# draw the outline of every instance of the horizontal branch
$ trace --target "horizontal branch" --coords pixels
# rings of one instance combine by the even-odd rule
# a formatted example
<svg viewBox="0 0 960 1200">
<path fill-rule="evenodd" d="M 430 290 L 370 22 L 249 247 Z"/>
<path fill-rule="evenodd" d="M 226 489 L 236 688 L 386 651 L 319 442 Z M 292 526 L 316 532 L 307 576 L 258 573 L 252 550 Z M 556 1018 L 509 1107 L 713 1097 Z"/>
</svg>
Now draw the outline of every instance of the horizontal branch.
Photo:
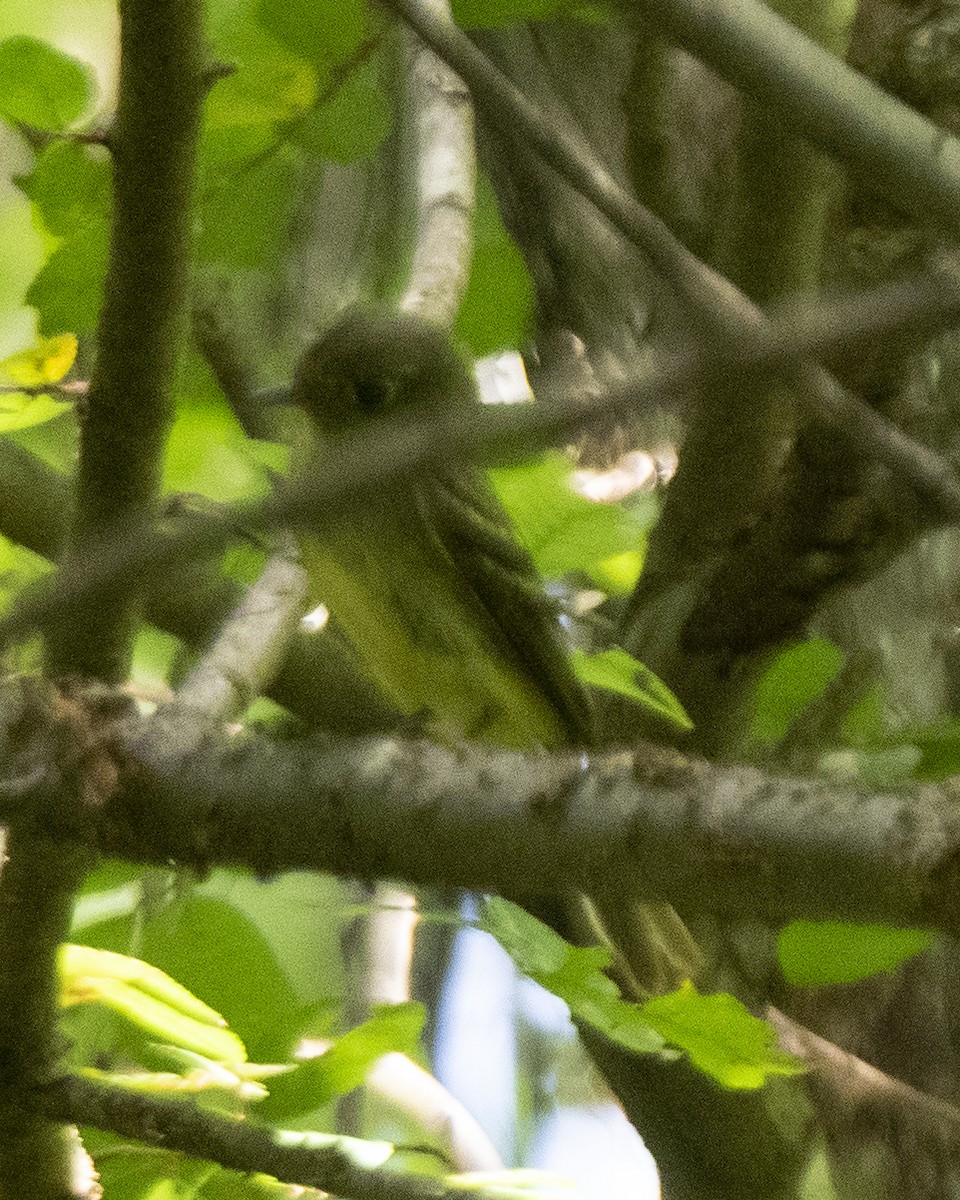
<svg viewBox="0 0 960 1200">
<path fill-rule="evenodd" d="M 777 777 L 749 767 L 712 765 L 652 746 L 588 757 L 577 753 L 518 753 L 474 745 L 453 748 L 395 738 L 273 741 L 260 731 L 231 736 L 175 707 L 148 718 L 117 717 L 101 707 L 96 720 L 109 730 L 110 769 L 97 760 L 97 799 L 65 814 L 60 797 L 91 790 L 64 786 L 42 715 L 25 724 L 23 688 L 13 679 L 0 696 L 0 767 L 9 780 L 0 791 L 0 821 L 29 812 L 46 835 L 93 840 L 103 852 L 131 860 L 248 867 L 261 877 L 301 868 L 363 878 L 390 878 L 531 896 L 565 894 L 571 889 L 669 900 L 684 911 L 703 910 L 775 922 L 796 917 L 881 921 L 960 932 L 960 784 L 916 786 L 879 794 L 822 780 Z"/>
<path fill-rule="evenodd" d="M 173 562 L 216 553 L 237 537 L 235 531 L 331 521 L 394 477 L 434 463 L 468 460 L 501 463 L 569 439 L 575 432 L 614 413 L 628 413 L 647 402 L 703 385 L 712 377 L 782 369 L 803 358 L 907 328 L 926 335 L 956 324 L 960 316 L 960 267 L 950 259 L 923 275 L 818 305 L 802 313 L 782 316 L 745 342 L 734 339 L 709 348 L 651 351 L 632 378 L 586 394 L 580 389 L 547 392 L 533 405 L 483 406 L 429 422 L 382 420 L 329 444 L 329 469 L 318 471 L 262 502 L 223 508 L 219 520 L 197 512 L 159 527 L 143 523 L 128 524 L 89 552 L 83 568 L 51 588 L 24 596 L 0 621 L 0 646 L 34 631 L 70 609 L 81 598 L 134 574 L 158 577 Z M 834 406 L 820 409 L 820 418 L 865 454 L 873 453 L 917 484 L 940 518 L 960 523 L 960 484 L 949 465 L 868 407 L 840 397 Z"/>
</svg>

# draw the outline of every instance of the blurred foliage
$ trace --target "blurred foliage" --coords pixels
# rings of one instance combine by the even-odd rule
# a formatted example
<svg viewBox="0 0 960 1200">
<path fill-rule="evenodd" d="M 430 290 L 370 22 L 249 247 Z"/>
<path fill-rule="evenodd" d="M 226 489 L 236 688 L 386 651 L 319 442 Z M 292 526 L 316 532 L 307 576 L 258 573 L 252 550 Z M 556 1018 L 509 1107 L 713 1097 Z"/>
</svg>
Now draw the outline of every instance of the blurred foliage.
<svg viewBox="0 0 960 1200">
<path fill-rule="evenodd" d="M 601 588 L 609 585 L 610 560 L 622 554 L 642 554 L 647 530 L 655 518 L 655 509 L 631 510 L 619 504 L 600 504 L 589 500 L 574 490 L 571 463 L 567 456 L 550 451 L 541 457 L 516 467 L 499 468 L 490 473 L 494 488 L 512 520 L 518 536 L 530 552 L 539 570 L 547 579 L 560 579 L 569 574 L 580 573 L 590 577 Z"/>
<path fill-rule="evenodd" d="M 771 746 L 780 741 L 793 723 L 814 699 L 822 694 L 837 675 L 843 663 L 843 654 L 831 643 L 820 637 L 789 645 L 775 658 L 760 680 L 755 697 L 751 738 L 760 745 Z"/>
<path fill-rule="evenodd" d="M 485 903 L 482 924 L 507 949 L 519 969 L 567 1003 L 573 1016 L 635 1052 L 671 1056 L 668 1045 L 683 1051 L 698 1068 L 727 1088 L 751 1090 L 761 1087 L 771 1075 L 796 1075 L 801 1069 L 795 1061 L 776 1049 L 774 1028 L 755 1017 L 734 997 L 724 994 L 701 996 L 688 980 L 678 991 L 653 998 L 640 1005 L 625 1001 L 605 971 L 612 963 L 612 954 L 604 947 L 575 948 L 523 909 L 495 897 Z"/>
<path fill-rule="evenodd" d="M 792 984 L 805 987 L 850 983 L 884 972 L 892 971 L 905 961 L 926 949 L 931 944 L 932 935 L 923 931 L 905 930 L 878 925 L 856 925 L 832 922 L 795 921 L 787 925 L 780 933 L 777 947 L 779 960 L 785 979 Z"/>
<path fill-rule="evenodd" d="M 505 229 L 498 210 L 491 182 L 484 172 L 478 171 L 474 228 L 474 254 L 468 288 L 458 312 L 455 333 L 475 355 L 480 356 L 508 346 L 520 346 L 532 331 L 533 309 L 532 282 L 520 252 Z"/>
<path fill-rule="evenodd" d="M 62 130 L 78 121 L 90 107 L 95 94 L 95 85 L 92 72 L 85 64 L 38 39 L 21 35 L 0 42 L 0 117 L 12 124 L 23 124 L 40 130 L 53 131 Z"/>
</svg>

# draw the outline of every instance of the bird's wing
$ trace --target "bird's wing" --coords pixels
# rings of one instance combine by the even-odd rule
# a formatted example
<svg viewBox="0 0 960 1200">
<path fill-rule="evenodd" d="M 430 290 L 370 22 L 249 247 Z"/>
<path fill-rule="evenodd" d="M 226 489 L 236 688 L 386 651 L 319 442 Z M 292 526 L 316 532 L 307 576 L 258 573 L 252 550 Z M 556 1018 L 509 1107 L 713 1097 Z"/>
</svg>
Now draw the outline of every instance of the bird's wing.
<svg viewBox="0 0 960 1200">
<path fill-rule="evenodd" d="M 589 744 L 591 728 L 589 703 L 584 689 L 574 674 L 564 642 L 556 608 L 544 592 L 541 578 L 528 551 L 520 544 L 506 514 L 483 475 L 469 469 L 459 474 L 435 471 L 416 485 L 425 520 L 481 609 L 502 648 L 520 672 L 554 708 L 570 741 L 577 746 Z"/>
</svg>

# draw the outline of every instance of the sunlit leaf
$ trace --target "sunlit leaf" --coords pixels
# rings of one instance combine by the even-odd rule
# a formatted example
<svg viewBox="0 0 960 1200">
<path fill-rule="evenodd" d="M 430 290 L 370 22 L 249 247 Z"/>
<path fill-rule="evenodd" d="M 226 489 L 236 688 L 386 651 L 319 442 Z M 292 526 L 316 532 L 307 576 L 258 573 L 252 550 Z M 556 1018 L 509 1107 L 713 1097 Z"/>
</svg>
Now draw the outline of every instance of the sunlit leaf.
<svg viewBox="0 0 960 1200">
<path fill-rule="evenodd" d="M 285 1147 L 301 1147 L 307 1149 L 320 1149 L 334 1147 L 358 1166 L 369 1170 L 381 1166 L 395 1154 L 396 1148 L 392 1143 L 355 1138 L 347 1136 L 316 1131 L 275 1130 L 273 1138 L 277 1145 Z"/>
<path fill-rule="evenodd" d="M 725 992 L 702 996 L 688 980 L 675 992 L 649 1000 L 641 1008 L 643 1016 L 670 1044 L 683 1049 L 695 1065 L 727 1088 L 749 1090 L 759 1088 L 772 1076 L 801 1074 L 803 1069 L 796 1060 L 778 1050 L 775 1044 L 776 1032 L 770 1024 L 753 1016 L 739 1000 Z"/>
<path fill-rule="evenodd" d="M 575 948 L 518 906 L 496 897 L 485 903 L 482 924 L 508 951 L 520 970 L 565 1001 L 575 1019 L 586 1021 L 609 1037 L 637 1052 L 672 1053 L 663 1049 L 667 1043 L 686 1053 L 697 1067 L 724 1086 L 736 1089 L 756 1089 L 770 1076 L 798 1073 L 796 1062 L 775 1048 L 775 1032 L 769 1024 L 753 1017 L 739 1001 L 725 993 L 703 996 L 688 982 L 677 991 L 639 1005 L 623 1001 L 613 981 L 603 972 L 612 960 L 604 947 Z"/>
<path fill-rule="evenodd" d="M 0 393 L 0 433 L 8 433 L 33 427 L 45 423 L 69 410 L 73 407 L 72 402 L 56 399 L 46 394 L 36 395 L 15 392 L 11 393 Z"/>
<path fill-rule="evenodd" d="M 7 381 L 29 387 L 58 382 L 68 372 L 74 361 L 77 350 L 77 338 L 73 333 L 67 333 L 55 337 L 39 339 L 35 346 L 18 352 L 0 361 L 0 382 Z"/>
<path fill-rule="evenodd" d="M 572 657 L 573 667 L 579 678 L 589 685 L 611 691 L 633 700 L 684 729 L 692 729 L 693 725 L 676 696 L 652 671 L 619 647 L 614 648 L 590 655 L 579 649 L 574 650 Z"/>
<path fill-rule="evenodd" d="M 787 925 L 779 934 L 777 948 L 781 968 L 787 981 L 795 985 L 812 987 L 848 983 L 893 970 L 928 947 L 932 936 L 924 931 L 899 929 L 882 925 L 795 921 Z"/>
<path fill-rule="evenodd" d="M 90 106 L 95 94 L 94 76 L 90 67 L 45 42 L 29 36 L 15 36 L 0 43 L 0 117 L 12 123 L 20 122 L 40 129 L 54 131 L 64 129 L 82 116 Z"/>
<path fill-rule="evenodd" d="M 134 1092 L 144 1094 L 191 1097 L 201 1095 L 208 1099 L 232 1099 L 246 1101 L 262 1099 L 268 1092 L 264 1086 L 245 1078 L 216 1061 L 195 1054 L 196 1063 L 188 1064 L 182 1072 L 164 1071 L 136 1071 L 108 1072 L 86 1067 L 82 1073 L 87 1077 Z M 165 1050 L 174 1048 L 160 1047 Z"/>
<path fill-rule="evenodd" d="M 314 67 L 278 45 L 270 44 L 268 50 L 260 48 L 254 61 L 238 63 L 233 73 L 218 81 L 210 93 L 204 111 L 206 130 L 232 130 L 249 125 L 270 126 L 277 122 L 287 121 L 306 110 L 315 100 L 317 93 L 317 73 Z"/>
<path fill-rule="evenodd" d="M 102 1004 L 153 1036 L 222 1062 L 242 1062 L 246 1057 L 244 1046 L 238 1037 L 226 1028 L 223 1018 L 170 976 L 141 960 L 110 952 L 77 945 L 64 945 L 60 950 L 61 1001 L 65 1006 L 94 1003 Z"/>
<path fill-rule="evenodd" d="M 639 549 L 622 551 L 596 562 L 591 571 L 597 582 L 607 591 L 615 595 L 628 594 L 636 584 L 641 572 L 643 563 L 643 554 Z M 638 538 L 645 544 L 646 538 L 638 531 Z"/>
</svg>

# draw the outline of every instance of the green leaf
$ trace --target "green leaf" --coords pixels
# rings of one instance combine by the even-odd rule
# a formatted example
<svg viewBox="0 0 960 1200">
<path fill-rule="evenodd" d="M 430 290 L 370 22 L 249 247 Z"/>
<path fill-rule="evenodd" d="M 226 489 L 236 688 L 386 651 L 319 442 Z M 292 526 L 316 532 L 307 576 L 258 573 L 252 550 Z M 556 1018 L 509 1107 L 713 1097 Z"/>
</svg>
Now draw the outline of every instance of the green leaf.
<svg viewBox="0 0 960 1200">
<path fill-rule="evenodd" d="M 684 729 L 692 729 L 693 725 L 676 696 L 652 671 L 619 647 L 591 655 L 577 648 L 572 653 L 572 665 L 577 676 L 587 684 L 617 693 L 633 700 Z"/>
<path fill-rule="evenodd" d="M 503 225 L 492 184 L 486 174 L 480 170 L 477 179 L 476 208 L 474 223 L 474 253 L 468 287 L 457 317 L 454 334 L 478 357 L 508 346 L 519 346 L 527 336 L 533 324 L 533 285 L 522 255 Z"/>
<path fill-rule="evenodd" d="M 111 173 L 108 158 L 92 149 L 69 143 L 54 143 L 38 156 L 32 171 L 16 180 L 19 187 L 31 200 L 36 211 L 51 234 L 63 239 L 31 284 L 25 298 L 39 309 L 41 330 L 49 335 L 72 329 L 77 335 L 94 331 L 101 303 L 106 270 L 111 206 Z"/>
<path fill-rule="evenodd" d="M 426 1014 L 421 1004 L 409 1002 L 403 1004 L 378 1006 L 372 1017 L 344 1034 L 325 1053 L 301 1063 L 295 1069 L 273 1081 L 269 1095 L 260 1110 L 272 1119 L 283 1119 L 310 1112 L 351 1091 L 363 1084 L 370 1070 L 384 1054 L 396 1052 L 416 1057 Z"/>
<path fill-rule="evenodd" d="M 52 131 L 62 130 L 80 118 L 90 106 L 95 94 L 94 76 L 88 65 L 33 37 L 15 36 L 0 43 L 0 117 L 12 123 L 23 123 L 40 129 Z"/>
<path fill-rule="evenodd" d="M 836 676 L 843 664 L 843 654 L 836 646 L 822 638 L 814 637 L 786 648 L 774 661 L 759 681 L 755 696 L 755 712 L 751 733 L 752 739 L 764 745 L 775 745 L 808 704 L 823 692 Z"/>
<path fill-rule="evenodd" d="M 343 61 L 355 52 L 368 32 L 368 17 L 366 5 L 360 0 L 261 0 L 256 11 L 260 23 L 274 38 L 300 57 L 325 66 Z"/>
<path fill-rule="evenodd" d="M 638 1053 L 666 1053 L 663 1039 L 642 1014 L 638 1006 L 622 1000 L 615 984 L 603 971 L 612 961 L 610 952 L 604 947 L 577 948 L 570 945 L 557 934 L 518 906 L 499 898 L 491 898 L 484 906 L 481 925 L 497 939 L 514 960 L 519 970 L 565 1001 L 575 1018 L 585 1021 L 619 1043 Z"/>
<path fill-rule="evenodd" d="M 106 274 L 109 233 L 107 225 L 91 223 L 60 245 L 37 274 L 27 290 L 26 301 L 38 309 L 40 329 L 45 334 L 52 334 L 68 328 L 80 335 L 95 332 L 102 300 Z"/>
<path fill-rule="evenodd" d="M 17 177 L 16 182 L 21 191 L 28 196 L 49 232 L 59 237 L 69 237 L 77 233 L 81 227 L 91 222 L 101 224 L 108 221 L 111 209 L 111 171 L 109 159 L 103 152 L 68 141 L 53 142 L 38 155 L 30 172 Z"/>
<path fill-rule="evenodd" d="M 389 134 L 393 114 L 379 78 L 380 68 L 377 58 L 369 58 L 351 71 L 330 100 L 307 113 L 291 127 L 291 137 L 307 151 L 321 158 L 347 164 L 371 156 Z"/>
<path fill-rule="evenodd" d="M 317 93 L 317 70 L 311 65 L 263 36 L 261 46 L 251 61 L 237 63 L 234 73 L 218 81 L 210 93 L 204 110 L 205 131 L 233 130 L 251 125 L 271 128 L 275 123 L 289 121 L 305 111 L 315 100 Z"/>
<path fill-rule="evenodd" d="M 195 993 L 203 996 L 221 1013 L 258 1058 L 278 1027 L 290 1028 L 301 1005 L 269 943 L 253 922 L 229 902 L 194 895 L 155 917 L 145 927 L 143 954 Z"/>
<path fill-rule="evenodd" d="M 300 167 L 303 160 L 302 152 L 288 144 L 278 144 L 274 151 L 241 167 L 230 165 L 220 173 L 209 177 L 199 205 L 199 231 L 197 250 L 200 261 L 218 263 L 237 268 L 265 268 L 277 262 L 288 249 L 291 222 L 299 195 Z M 232 130 L 223 140 L 233 137 Z"/>
<path fill-rule="evenodd" d="M 796 921 L 784 927 L 778 938 L 778 956 L 784 976 L 790 984 L 810 987 L 848 983 L 893 970 L 928 947 L 932 935 L 923 931 L 899 929 L 881 925 Z"/>
<path fill-rule="evenodd" d="M 921 757 L 914 770 L 914 778 L 939 781 L 953 775 L 960 774 L 960 722 L 955 720 L 946 723 L 909 732 L 910 742 L 917 747 Z"/>
<path fill-rule="evenodd" d="M 762 1087 L 770 1076 L 800 1074 L 804 1069 L 796 1060 L 778 1050 L 775 1044 L 776 1032 L 770 1024 L 753 1016 L 739 1000 L 726 993 L 700 995 L 688 980 L 675 992 L 654 998 L 644 1004 L 641 1010 L 644 1018 L 671 1044 L 685 1050 L 694 1065 L 728 1089 L 752 1090 Z"/>
<path fill-rule="evenodd" d="M 259 446 L 254 450 L 243 436 L 233 415 L 220 398 L 212 402 L 181 402 L 168 438 L 164 485 L 170 491 L 200 494 L 219 501 L 228 502 L 265 494 L 269 486 L 262 464 L 263 455 Z"/>
<path fill-rule="evenodd" d="M 551 452 L 536 460 L 516 467 L 500 468 L 490 472 L 491 481 L 513 524 L 518 537 L 530 552 L 541 574 L 554 580 L 576 570 L 588 574 L 602 586 L 609 586 L 609 558 L 625 552 L 632 553 L 642 547 L 645 539 L 644 527 L 638 518 L 618 505 L 596 503 L 577 493 L 572 486 L 572 465 L 564 455 Z"/>
<path fill-rule="evenodd" d="M 772 1075 L 792 1075 L 802 1070 L 795 1061 L 775 1048 L 775 1031 L 768 1023 L 755 1018 L 735 997 L 722 993 L 702 997 L 688 981 L 675 993 L 656 997 L 641 1006 L 623 1000 L 612 980 L 603 971 L 612 962 L 610 953 L 603 947 L 575 948 L 515 904 L 494 897 L 484 905 L 482 924 L 508 951 L 520 970 L 567 1002 L 574 1018 L 585 1021 L 609 1037 L 638 1053 L 657 1052 L 669 1058 L 668 1043 L 687 1054 L 695 1066 L 728 1089 L 757 1089 Z"/>
</svg>

